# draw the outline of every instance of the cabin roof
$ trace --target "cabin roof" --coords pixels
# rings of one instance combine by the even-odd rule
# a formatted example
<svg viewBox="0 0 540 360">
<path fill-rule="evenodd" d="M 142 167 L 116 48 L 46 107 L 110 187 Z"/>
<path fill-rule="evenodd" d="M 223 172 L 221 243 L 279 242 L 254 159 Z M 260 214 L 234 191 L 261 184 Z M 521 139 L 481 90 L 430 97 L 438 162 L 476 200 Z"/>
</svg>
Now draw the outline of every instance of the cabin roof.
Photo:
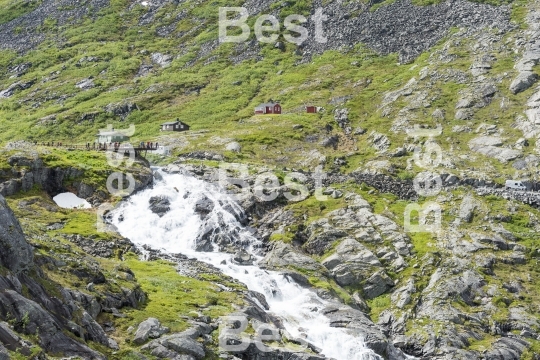
<svg viewBox="0 0 540 360">
<path fill-rule="evenodd" d="M 261 107 L 272 106 L 277 105 L 281 105 L 278 103 L 274 103 L 271 102 L 267 103 L 263 103 L 258 106 L 258 108 Z"/>
<path fill-rule="evenodd" d="M 181 124 L 188 125 L 186 124 L 181 121 L 177 120 L 178 121 L 167 122 L 160 125 L 170 125 Z"/>
</svg>

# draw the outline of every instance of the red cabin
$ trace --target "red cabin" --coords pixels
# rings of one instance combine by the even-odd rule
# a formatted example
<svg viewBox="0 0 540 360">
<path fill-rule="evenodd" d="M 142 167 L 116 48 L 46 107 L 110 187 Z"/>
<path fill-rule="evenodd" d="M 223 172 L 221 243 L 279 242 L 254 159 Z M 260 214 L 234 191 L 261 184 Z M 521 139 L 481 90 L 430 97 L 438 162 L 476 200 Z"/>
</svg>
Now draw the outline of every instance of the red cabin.
<svg viewBox="0 0 540 360">
<path fill-rule="evenodd" d="M 318 108 L 314 106 L 306 106 L 306 112 L 309 113 L 318 113 Z"/>
<path fill-rule="evenodd" d="M 264 103 L 255 108 L 255 114 L 280 114 L 282 113 L 282 109 L 280 103 L 270 102 L 268 103 Z"/>
</svg>

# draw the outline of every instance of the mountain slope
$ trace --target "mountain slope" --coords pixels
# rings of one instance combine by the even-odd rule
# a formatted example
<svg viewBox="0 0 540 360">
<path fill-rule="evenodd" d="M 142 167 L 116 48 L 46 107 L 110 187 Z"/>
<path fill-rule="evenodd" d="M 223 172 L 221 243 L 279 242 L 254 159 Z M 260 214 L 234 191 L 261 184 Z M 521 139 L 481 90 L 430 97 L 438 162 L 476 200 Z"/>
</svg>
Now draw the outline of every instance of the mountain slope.
<svg viewBox="0 0 540 360">
<path fill-rule="evenodd" d="M 63 188 L 81 193 L 79 181 L 103 190 L 109 169 L 104 155 L 88 156 L 50 148 L 46 143 L 83 144 L 94 141 L 94 135 L 109 124 L 118 129 L 135 124 L 134 144 L 152 141 L 172 147 L 174 157 L 149 156 L 152 161 L 164 165 L 176 160 L 189 171 L 208 180 L 215 178 L 215 167 L 222 161 L 250 164 L 249 181 L 256 182 L 253 175 L 272 170 L 281 181 L 290 170 L 304 170 L 311 185 L 317 165 L 330 173 L 323 186 L 330 199 L 320 202 L 312 196 L 300 202 L 243 203 L 266 247 L 265 267 L 292 273 L 306 284 L 368 315 L 388 344 L 420 358 L 447 359 L 536 359 L 540 350 L 538 314 L 539 278 L 537 268 L 540 199 L 534 194 L 511 193 L 502 189 L 507 179 L 525 179 L 537 190 L 540 160 L 540 89 L 538 85 L 540 56 L 540 2 L 531 0 L 507 3 L 456 1 L 434 2 L 398 0 L 379 3 L 301 1 L 162 1 L 144 2 L 115 0 L 1 2 L 0 9 L 0 143 L 16 140 L 36 141 L 38 146 L 9 144 L 2 152 L 2 192 L 11 180 L 22 184 L 27 168 L 9 160 L 14 156 L 41 157 L 57 166 L 82 170 L 77 179 L 64 178 Z M 300 47 L 282 40 L 268 44 L 257 42 L 253 34 L 246 44 L 218 43 L 218 6 L 245 6 L 252 15 L 248 22 L 252 28 L 257 14 L 270 13 L 281 18 L 296 13 L 309 17 L 320 5 L 327 16 L 325 45 L 310 39 Z M 155 277 L 170 264 L 140 262 L 128 250 L 124 258 L 99 261 L 110 276 L 119 272 L 114 266 L 128 261 L 149 296 L 148 316 L 156 316 L 176 333 L 186 327 L 167 315 L 167 296 L 180 296 L 176 291 L 164 293 L 155 284 L 165 281 Z M 19 217 L 34 215 L 40 225 L 21 219 L 23 230 L 32 234 L 32 242 L 62 253 L 53 236 L 65 237 L 64 230 L 39 240 L 49 224 L 50 212 L 21 202 L 53 194 L 39 183 L 29 194 L 22 185 L 7 198 Z M 405 207 L 434 201 L 442 208 L 442 227 L 438 233 L 405 231 Z M 144 320 L 145 310 L 132 309 L 124 321 L 105 315 L 119 330 L 113 334 L 124 353 L 139 352 L 127 330 Z M 92 213 L 67 212 L 60 217 L 74 233 L 97 235 L 91 224 Z M 442 188 L 437 194 L 417 194 L 412 180 L 425 171 L 441 174 Z M 214 317 L 232 311 L 226 302 L 245 303 L 242 285 L 233 297 L 219 296 L 216 306 L 205 310 Z M 281 101 L 283 115 L 254 115 L 254 107 L 271 99 Z M 192 126 L 187 133 L 161 133 L 159 124 L 178 118 Z M 418 161 L 419 150 L 441 147 L 441 158 Z M 282 259 L 286 254 L 297 260 L 299 254 L 318 263 L 305 268 Z M 75 280 L 61 281 L 63 270 L 53 268 L 47 275 L 63 286 L 77 286 Z M 305 104 L 325 108 L 317 114 L 306 114 Z M 90 198 L 95 203 L 119 200 L 105 196 Z M 211 289 L 214 276 L 198 279 Z M 112 350 L 90 343 L 96 350 L 110 355 Z M 432 137 L 410 133 L 414 131 L 435 131 Z M 194 308 L 174 307 L 179 315 Z M 182 282 L 167 270 L 167 280 Z M 314 33 L 313 21 L 308 22 L 308 31 Z M 196 288 L 200 283 L 191 282 L 185 287 Z M 345 322 L 336 314 L 336 324 Z"/>
</svg>

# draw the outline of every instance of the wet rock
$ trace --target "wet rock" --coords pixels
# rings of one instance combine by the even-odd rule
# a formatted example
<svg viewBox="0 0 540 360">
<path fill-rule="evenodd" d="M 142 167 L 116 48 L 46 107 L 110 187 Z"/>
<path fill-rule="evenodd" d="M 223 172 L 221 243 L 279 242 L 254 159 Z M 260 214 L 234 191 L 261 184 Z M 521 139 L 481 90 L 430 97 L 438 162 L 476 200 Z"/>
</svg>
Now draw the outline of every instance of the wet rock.
<svg viewBox="0 0 540 360">
<path fill-rule="evenodd" d="M 163 196 L 154 196 L 149 199 L 150 209 L 153 213 L 157 214 L 160 217 L 164 216 L 166 213 L 170 211 L 170 200 L 167 198 Z"/>
<path fill-rule="evenodd" d="M 198 200 L 195 205 L 195 212 L 201 215 L 201 217 L 204 217 L 210 213 L 211 213 L 215 206 L 213 201 L 206 197 L 203 198 Z"/>
<path fill-rule="evenodd" d="M 233 258 L 234 262 L 240 265 L 251 265 L 253 264 L 255 259 L 254 260 L 253 256 L 246 251 L 242 249 L 236 253 L 235 254 Z"/>
</svg>

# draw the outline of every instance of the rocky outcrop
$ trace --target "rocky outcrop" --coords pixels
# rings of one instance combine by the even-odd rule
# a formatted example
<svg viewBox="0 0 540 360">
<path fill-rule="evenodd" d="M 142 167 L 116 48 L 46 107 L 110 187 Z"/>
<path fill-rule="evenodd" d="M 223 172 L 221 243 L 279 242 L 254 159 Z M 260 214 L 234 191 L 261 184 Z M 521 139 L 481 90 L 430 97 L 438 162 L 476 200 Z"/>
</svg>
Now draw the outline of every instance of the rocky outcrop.
<svg viewBox="0 0 540 360">
<path fill-rule="evenodd" d="M 513 149 L 502 147 L 503 143 L 504 143 L 502 139 L 498 137 L 488 136 L 483 136 L 474 139 L 469 142 L 469 148 L 473 151 L 477 152 L 489 157 L 492 157 L 504 163 L 511 161 L 516 159 L 522 155 L 521 151 Z"/>
<path fill-rule="evenodd" d="M 12 155 L 8 160 L 9 170 L 0 170 L 0 195 L 7 196 L 11 196 L 21 191 L 25 192 L 30 190 L 36 185 L 40 187 L 51 196 L 64 192 L 75 189 L 76 195 L 87 200 L 91 203 L 97 205 L 107 199 L 109 195 L 103 191 L 96 189 L 95 185 L 91 185 L 85 182 L 84 175 L 91 170 L 71 166 L 59 167 L 55 167 L 47 166 L 43 160 L 38 155 L 32 154 Z M 144 163 L 143 166 L 130 168 L 130 172 L 134 176 L 135 182 L 135 191 L 145 187 L 151 183 L 153 179 L 151 172 Z M 103 184 L 105 187 L 105 178 Z"/>
<path fill-rule="evenodd" d="M 32 158 L 24 156 L 13 156 L 9 158 L 8 163 L 12 168 L 10 172 L 0 171 L 0 179 L 12 178 L 0 184 L 0 194 L 6 196 L 10 196 L 20 191 L 29 191 L 34 185 L 38 185 L 43 188 L 46 192 L 53 196 L 61 192 L 65 191 L 64 183 L 64 179 L 71 178 L 78 178 L 82 176 L 83 170 L 70 167 L 66 168 L 48 168 L 41 159 L 37 157 Z"/>
<path fill-rule="evenodd" d="M 5 355 L 4 349 L 30 355 L 29 346 L 37 345 L 46 353 L 56 356 L 70 356 L 88 359 L 105 359 L 105 356 L 87 346 L 85 341 L 92 341 L 108 348 L 118 350 L 118 344 L 108 336 L 103 328 L 96 320 L 101 313 L 106 311 L 114 313 L 124 306 L 138 307 L 147 297 L 136 285 L 133 289 L 121 288 L 121 295 L 107 290 L 100 294 L 99 300 L 94 296 L 75 290 L 66 289 L 46 278 L 41 268 L 53 269 L 66 266 L 65 262 L 41 255 L 34 256 L 33 249 L 26 240 L 19 223 L 8 206 L 4 198 L 0 195 L 0 270 L 0 315 L 0 341 L 5 347 L 0 348 L 0 357 Z M 86 256 L 82 262 L 79 258 L 78 266 L 70 266 L 67 270 L 85 282 L 93 281 L 105 284 L 107 281 L 97 265 L 88 265 Z M 31 342 L 24 340 L 17 334 L 30 335 Z M 14 328 L 7 327 L 3 321 L 9 321 Z M 95 291 L 91 282 L 87 287 L 91 291 Z M 48 284 L 48 289 L 42 284 Z"/>
<path fill-rule="evenodd" d="M 342 240 L 336 248 L 334 254 L 325 259 L 322 263 L 331 273 L 334 277 L 337 283 L 343 286 L 357 284 L 369 278 L 376 268 L 382 268 L 382 265 L 377 257 L 370 251 L 357 241 L 351 238 Z M 370 292 L 369 299 L 377 296 L 381 294 L 375 296 Z"/>
<path fill-rule="evenodd" d="M 28 335 L 37 335 L 39 338 L 40 345 L 46 352 L 64 354 L 68 356 L 79 356 L 97 359 L 104 359 L 106 358 L 83 344 L 79 343 L 67 336 L 62 332 L 63 324 L 35 302 L 24 297 L 20 294 L 13 290 L 4 290 L 0 295 L 0 315 L 5 319 L 9 313 L 17 319 L 19 324 L 16 329 Z"/>
<path fill-rule="evenodd" d="M 291 245 L 281 242 L 277 242 L 269 252 L 264 259 L 259 262 L 259 265 L 268 267 L 274 269 L 293 267 L 309 270 L 320 271 L 324 268 L 316 261 L 310 257 L 303 254 L 295 250 Z"/>
</svg>

